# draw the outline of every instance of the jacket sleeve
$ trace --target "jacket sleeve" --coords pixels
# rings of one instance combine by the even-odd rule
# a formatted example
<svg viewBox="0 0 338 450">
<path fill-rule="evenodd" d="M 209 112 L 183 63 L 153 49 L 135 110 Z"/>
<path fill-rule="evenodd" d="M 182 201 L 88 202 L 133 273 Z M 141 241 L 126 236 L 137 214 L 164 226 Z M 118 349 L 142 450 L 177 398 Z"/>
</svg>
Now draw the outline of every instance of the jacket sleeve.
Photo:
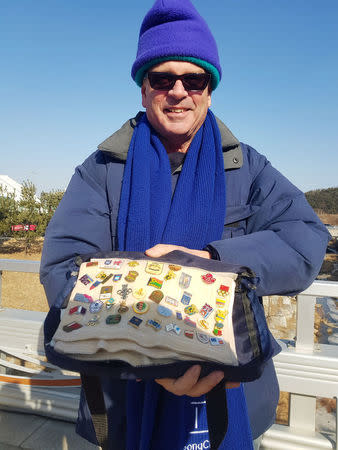
<svg viewBox="0 0 338 450">
<path fill-rule="evenodd" d="M 110 222 L 110 212 L 105 189 L 106 169 L 101 152 L 96 152 L 85 161 L 82 165 L 77 167 L 66 191 L 59 205 L 46 230 L 42 255 L 40 273 L 40 278 L 45 290 L 49 305 L 53 305 L 55 301 L 59 301 L 72 289 L 74 280 L 71 273 L 79 270 L 74 261 L 76 256 L 101 251 L 108 251 L 112 249 Z"/>
<path fill-rule="evenodd" d="M 248 146 L 243 146 L 248 152 L 247 163 L 250 167 L 252 181 L 248 198 L 249 209 L 253 213 L 247 218 L 246 235 L 221 240 L 210 243 L 218 252 L 221 260 L 250 267 L 260 279 L 257 294 L 262 296 L 276 294 L 294 295 L 306 289 L 313 281 L 319 272 L 330 236 L 326 229 L 308 203 L 303 193 L 273 167 L 264 157 Z"/>
</svg>

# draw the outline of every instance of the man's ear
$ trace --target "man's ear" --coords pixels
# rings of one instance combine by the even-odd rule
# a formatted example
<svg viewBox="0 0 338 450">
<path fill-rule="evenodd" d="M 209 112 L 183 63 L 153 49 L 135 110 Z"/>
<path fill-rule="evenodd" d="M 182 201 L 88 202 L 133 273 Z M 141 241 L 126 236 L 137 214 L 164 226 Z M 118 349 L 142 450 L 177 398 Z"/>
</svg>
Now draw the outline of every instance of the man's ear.
<svg viewBox="0 0 338 450">
<path fill-rule="evenodd" d="M 211 105 L 211 92 L 212 92 L 211 88 L 209 88 L 208 95 L 208 105 L 209 109 Z"/>
<path fill-rule="evenodd" d="M 146 83 L 144 80 L 141 88 L 142 102 L 142 106 L 145 107 L 146 107 Z"/>
</svg>

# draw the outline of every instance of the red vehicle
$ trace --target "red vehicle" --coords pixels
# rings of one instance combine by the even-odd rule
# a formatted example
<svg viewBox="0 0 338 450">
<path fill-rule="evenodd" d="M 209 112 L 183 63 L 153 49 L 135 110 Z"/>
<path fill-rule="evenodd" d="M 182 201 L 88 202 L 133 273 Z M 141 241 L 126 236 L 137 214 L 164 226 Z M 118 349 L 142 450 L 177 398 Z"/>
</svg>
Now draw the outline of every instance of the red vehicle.
<svg viewBox="0 0 338 450">
<path fill-rule="evenodd" d="M 36 231 L 37 226 L 33 224 L 19 224 L 17 225 L 12 225 L 11 228 L 12 231 Z"/>
</svg>

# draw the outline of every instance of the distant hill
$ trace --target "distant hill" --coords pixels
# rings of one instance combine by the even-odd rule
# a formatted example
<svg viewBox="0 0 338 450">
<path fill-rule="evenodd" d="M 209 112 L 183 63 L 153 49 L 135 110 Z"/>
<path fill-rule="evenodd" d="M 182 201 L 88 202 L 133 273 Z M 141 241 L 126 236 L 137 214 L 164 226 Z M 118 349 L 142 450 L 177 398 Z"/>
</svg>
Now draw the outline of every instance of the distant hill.
<svg viewBox="0 0 338 450">
<path fill-rule="evenodd" d="M 316 190 L 308 191 L 305 195 L 308 201 L 312 207 L 317 213 L 338 214 L 338 186 L 333 188 L 321 189 Z"/>
</svg>

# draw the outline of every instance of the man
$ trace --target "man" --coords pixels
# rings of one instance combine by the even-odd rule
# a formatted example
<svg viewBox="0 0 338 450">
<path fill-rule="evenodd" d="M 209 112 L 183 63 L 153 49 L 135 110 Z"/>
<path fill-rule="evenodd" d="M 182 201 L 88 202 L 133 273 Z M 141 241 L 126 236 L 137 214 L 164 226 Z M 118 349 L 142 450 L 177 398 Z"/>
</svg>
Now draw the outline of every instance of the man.
<svg viewBox="0 0 338 450">
<path fill-rule="evenodd" d="M 78 167 L 60 204 L 47 229 L 42 259 L 41 277 L 50 305 L 61 300 L 70 291 L 69 274 L 76 269 L 74 259 L 76 255 L 115 250 L 143 251 L 154 258 L 177 248 L 200 256 L 250 266 L 260 279 L 258 295 L 281 294 L 293 295 L 310 285 L 319 271 L 328 240 L 328 233 L 307 203 L 302 193 L 270 165 L 266 158 L 247 145 L 241 144 L 210 110 L 212 92 L 222 78 L 216 43 L 208 27 L 189 0 L 157 0 L 144 19 L 141 27 L 137 56 L 132 69 L 132 77 L 141 88 L 142 104 L 146 111 L 137 115 L 98 147 L 97 151 Z M 190 403 L 203 404 L 203 395 L 211 390 L 224 376 L 218 371 L 199 379 L 200 366 L 193 366 L 179 379 L 162 379 L 152 383 L 116 381 L 101 377 L 109 417 L 110 449 L 158 449 L 209 448 L 206 425 L 193 434 L 189 427 L 194 419 L 195 410 Z M 260 380 L 240 386 L 229 384 L 229 432 L 220 448 L 247 449 L 251 447 L 245 399 L 247 403 L 253 439 L 258 438 L 273 422 L 278 396 L 278 388 L 272 362 L 266 368 Z M 93 443 L 95 438 L 86 403 L 82 395 L 77 431 Z M 205 423 L 205 412 L 201 406 L 198 419 Z"/>
</svg>

